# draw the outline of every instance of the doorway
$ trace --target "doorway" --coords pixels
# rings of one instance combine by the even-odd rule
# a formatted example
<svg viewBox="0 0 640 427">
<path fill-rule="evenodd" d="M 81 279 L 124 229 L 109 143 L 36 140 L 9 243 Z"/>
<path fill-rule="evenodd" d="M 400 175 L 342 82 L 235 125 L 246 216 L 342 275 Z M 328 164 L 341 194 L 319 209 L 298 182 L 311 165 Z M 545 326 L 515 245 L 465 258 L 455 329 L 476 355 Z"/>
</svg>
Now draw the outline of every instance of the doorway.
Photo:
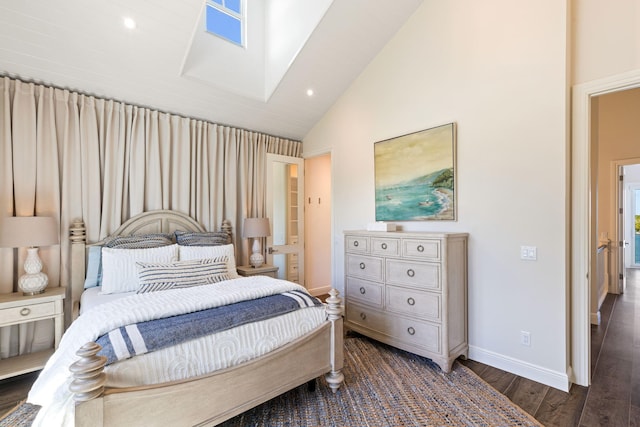
<svg viewBox="0 0 640 427">
<path fill-rule="evenodd" d="M 305 184 L 304 193 L 305 237 L 305 283 L 307 288 L 312 295 L 322 295 L 328 293 L 332 286 L 332 227 L 331 214 L 332 210 L 331 189 L 331 152 L 321 155 L 305 158 Z"/>
<path fill-rule="evenodd" d="M 278 278 L 298 283 L 304 286 L 304 216 L 302 207 L 304 182 L 304 161 L 300 158 L 271 154 L 267 154 L 266 189 L 266 197 L 267 215 L 271 223 L 271 234 L 267 238 L 267 253 L 266 260 L 267 264 L 278 267 L 276 274 Z"/>
<path fill-rule="evenodd" d="M 594 157 L 592 151 L 592 142 L 597 140 L 598 131 L 597 124 L 597 113 L 593 113 L 592 106 L 597 103 L 597 97 L 601 95 L 640 88 L 640 70 L 574 86 L 573 91 L 572 141 L 571 156 L 571 275 L 569 292 L 571 296 L 567 310 L 569 314 L 567 319 L 571 325 L 569 341 L 569 358 L 570 368 L 568 372 L 570 381 L 579 385 L 586 386 L 590 385 L 590 317 L 589 313 L 591 281 L 595 276 L 592 262 L 594 258 L 597 236 L 596 232 L 597 210 L 597 180 L 594 176 Z"/>
</svg>

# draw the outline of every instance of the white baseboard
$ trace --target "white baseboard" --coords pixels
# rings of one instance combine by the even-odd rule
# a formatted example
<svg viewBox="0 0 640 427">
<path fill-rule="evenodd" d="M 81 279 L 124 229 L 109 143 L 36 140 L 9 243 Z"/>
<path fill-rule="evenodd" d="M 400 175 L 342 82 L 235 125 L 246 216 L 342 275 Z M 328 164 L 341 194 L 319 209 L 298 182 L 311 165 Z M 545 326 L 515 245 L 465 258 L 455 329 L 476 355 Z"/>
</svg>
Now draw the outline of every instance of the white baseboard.
<svg viewBox="0 0 640 427">
<path fill-rule="evenodd" d="M 601 316 L 600 311 L 598 311 L 595 313 L 592 312 L 590 315 L 590 321 L 592 325 L 600 325 L 601 321 Z"/>
<path fill-rule="evenodd" d="M 516 359 L 473 346 L 469 346 L 469 358 L 485 364 L 549 386 L 563 391 L 568 392 L 571 384 L 567 373 L 553 371 Z"/>
<path fill-rule="evenodd" d="M 307 290 L 312 296 L 317 296 L 321 295 L 328 294 L 331 289 L 331 285 L 325 285 L 327 286 L 322 286 L 310 289 L 308 287 Z"/>
</svg>

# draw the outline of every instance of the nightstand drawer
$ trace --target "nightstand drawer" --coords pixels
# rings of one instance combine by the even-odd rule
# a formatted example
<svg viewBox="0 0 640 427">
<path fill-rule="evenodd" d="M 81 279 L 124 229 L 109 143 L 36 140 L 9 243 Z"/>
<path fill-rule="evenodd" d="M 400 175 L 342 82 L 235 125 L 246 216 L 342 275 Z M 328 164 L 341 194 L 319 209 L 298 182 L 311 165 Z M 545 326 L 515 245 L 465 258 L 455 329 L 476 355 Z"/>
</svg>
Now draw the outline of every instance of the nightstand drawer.
<svg viewBox="0 0 640 427">
<path fill-rule="evenodd" d="M 55 302 L 45 302 L 47 303 L 32 304 L 21 306 L 8 308 L 0 310 L 0 326 L 8 324 L 13 324 L 32 321 L 44 317 L 52 317 L 55 313 Z"/>
</svg>

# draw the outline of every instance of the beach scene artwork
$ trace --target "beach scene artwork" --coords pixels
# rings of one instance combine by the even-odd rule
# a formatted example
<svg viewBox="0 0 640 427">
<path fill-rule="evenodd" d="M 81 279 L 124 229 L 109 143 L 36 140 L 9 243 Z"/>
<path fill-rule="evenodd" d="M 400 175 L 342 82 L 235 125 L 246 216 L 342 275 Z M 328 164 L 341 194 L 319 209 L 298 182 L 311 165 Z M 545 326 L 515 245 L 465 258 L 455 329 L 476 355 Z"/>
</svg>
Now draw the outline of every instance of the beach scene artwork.
<svg viewBox="0 0 640 427">
<path fill-rule="evenodd" d="M 455 220 L 455 123 L 445 125 L 398 137 L 374 143 L 375 175 L 375 195 L 376 221 L 450 220 Z"/>
</svg>

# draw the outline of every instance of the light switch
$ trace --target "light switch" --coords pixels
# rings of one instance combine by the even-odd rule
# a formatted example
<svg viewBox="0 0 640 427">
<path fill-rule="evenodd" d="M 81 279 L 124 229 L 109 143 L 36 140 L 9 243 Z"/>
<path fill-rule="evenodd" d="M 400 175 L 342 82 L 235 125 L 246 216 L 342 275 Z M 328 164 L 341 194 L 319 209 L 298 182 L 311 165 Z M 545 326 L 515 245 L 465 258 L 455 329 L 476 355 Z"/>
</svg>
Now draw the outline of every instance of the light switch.
<svg viewBox="0 0 640 427">
<path fill-rule="evenodd" d="M 537 247 L 533 246 L 521 246 L 521 249 L 520 256 L 522 260 L 530 260 L 534 261 L 537 260 Z"/>
</svg>

